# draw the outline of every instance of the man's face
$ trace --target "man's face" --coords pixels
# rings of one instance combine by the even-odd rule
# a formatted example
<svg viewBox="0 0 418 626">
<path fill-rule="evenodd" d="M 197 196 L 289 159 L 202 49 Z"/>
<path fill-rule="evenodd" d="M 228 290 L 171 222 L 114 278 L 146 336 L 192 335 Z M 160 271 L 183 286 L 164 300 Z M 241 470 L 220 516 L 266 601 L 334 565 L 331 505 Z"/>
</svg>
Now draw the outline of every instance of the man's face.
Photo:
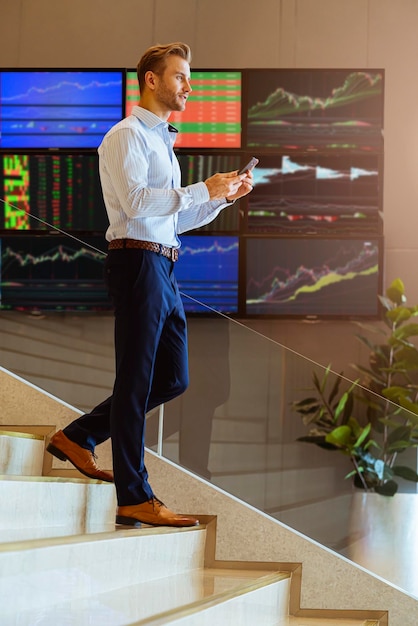
<svg viewBox="0 0 418 626">
<path fill-rule="evenodd" d="M 187 98 L 191 91 L 190 78 L 190 67 L 187 61 L 176 55 L 172 55 L 168 57 L 165 69 L 161 75 L 156 75 L 154 97 L 162 109 L 169 111 L 185 111 Z"/>
</svg>

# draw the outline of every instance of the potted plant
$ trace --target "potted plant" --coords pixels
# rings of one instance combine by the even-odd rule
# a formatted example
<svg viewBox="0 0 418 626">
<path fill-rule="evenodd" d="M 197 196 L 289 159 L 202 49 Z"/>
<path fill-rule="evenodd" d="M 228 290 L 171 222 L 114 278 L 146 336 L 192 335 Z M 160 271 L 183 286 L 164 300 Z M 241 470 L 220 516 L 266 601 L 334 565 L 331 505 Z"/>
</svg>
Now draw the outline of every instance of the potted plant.
<svg viewBox="0 0 418 626">
<path fill-rule="evenodd" d="M 341 373 L 336 376 L 329 365 L 321 379 L 313 372 L 314 395 L 292 403 L 292 408 L 301 415 L 304 423 L 309 429 L 308 434 L 298 439 L 331 450 L 337 450 L 350 457 L 354 468 L 345 478 L 353 477 L 355 486 L 387 496 L 393 496 L 398 490 L 397 476 L 418 483 L 417 471 L 398 462 L 398 458 L 406 449 L 418 447 L 418 349 L 411 340 L 418 335 L 418 324 L 412 321 L 418 315 L 418 306 L 408 307 L 403 282 L 397 278 L 387 289 L 385 296 L 379 296 L 384 312 L 384 329 L 380 325 L 367 329 L 379 336 L 375 343 L 364 335 L 357 335 L 358 339 L 370 350 L 368 367 L 353 365 L 361 377 L 355 382 L 348 381 Z"/>
</svg>

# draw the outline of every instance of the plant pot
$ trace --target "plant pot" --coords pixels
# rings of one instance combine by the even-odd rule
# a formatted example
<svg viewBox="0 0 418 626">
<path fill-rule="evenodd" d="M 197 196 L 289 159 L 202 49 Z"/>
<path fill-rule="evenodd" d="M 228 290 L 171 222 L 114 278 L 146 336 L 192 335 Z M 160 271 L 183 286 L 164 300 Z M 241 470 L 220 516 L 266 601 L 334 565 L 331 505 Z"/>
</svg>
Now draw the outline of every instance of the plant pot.
<svg viewBox="0 0 418 626">
<path fill-rule="evenodd" d="M 418 570 L 417 566 L 418 556 L 418 493 L 399 493 L 389 498 L 375 493 L 358 491 L 352 494 L 352 504 L 350 510 L 349 533 L 347 548 L 344 553 L 348 558 L 391 583 L 418 597 Z"/>
</svg>

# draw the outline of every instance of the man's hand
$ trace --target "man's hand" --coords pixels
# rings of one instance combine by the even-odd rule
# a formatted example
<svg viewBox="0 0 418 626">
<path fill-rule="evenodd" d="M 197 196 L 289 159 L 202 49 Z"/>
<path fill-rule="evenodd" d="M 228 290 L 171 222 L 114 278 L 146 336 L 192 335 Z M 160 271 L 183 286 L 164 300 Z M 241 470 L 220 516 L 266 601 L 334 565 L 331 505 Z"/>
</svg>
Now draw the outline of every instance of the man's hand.
<svg viewBox="0 0 418 626">
<path fill-rule="evenodd" d="M 221 200 L 226 199 L 231 202 L 248 194 L 253 188 L 253 177 L 251 172 L 246 172 L 242 175 L 238 175 L 238 171 L 223 173 L 218 173 L 204 181 L 208 189 L 211 200 Z"/>
</svg>

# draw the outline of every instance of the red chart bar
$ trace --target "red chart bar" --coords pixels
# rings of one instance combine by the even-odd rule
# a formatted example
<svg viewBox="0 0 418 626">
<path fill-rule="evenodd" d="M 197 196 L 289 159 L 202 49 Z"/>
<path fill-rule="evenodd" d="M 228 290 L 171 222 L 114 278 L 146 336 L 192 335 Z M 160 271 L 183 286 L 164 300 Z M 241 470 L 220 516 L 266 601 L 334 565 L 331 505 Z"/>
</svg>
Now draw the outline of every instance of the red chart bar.
<svg viewBox="0 0 418 626">
<path fill-rule="evenodd" d="M 173 112 L 169 121 L 180 131 L 176 141 L 176 147 L 191 148 L 232 148 L 236 149 L 241 147 L 241 71 L 215 71 L 203 70 L 191 73 L 191 79 L 192 91 L 190 95 L 184 112 Z M 139 92 L 135 92 L 133 73 L 128 73 L 127 92 L 127 108 L 126 113 L 130 114 L 139 97 Z"/>
</svg>

